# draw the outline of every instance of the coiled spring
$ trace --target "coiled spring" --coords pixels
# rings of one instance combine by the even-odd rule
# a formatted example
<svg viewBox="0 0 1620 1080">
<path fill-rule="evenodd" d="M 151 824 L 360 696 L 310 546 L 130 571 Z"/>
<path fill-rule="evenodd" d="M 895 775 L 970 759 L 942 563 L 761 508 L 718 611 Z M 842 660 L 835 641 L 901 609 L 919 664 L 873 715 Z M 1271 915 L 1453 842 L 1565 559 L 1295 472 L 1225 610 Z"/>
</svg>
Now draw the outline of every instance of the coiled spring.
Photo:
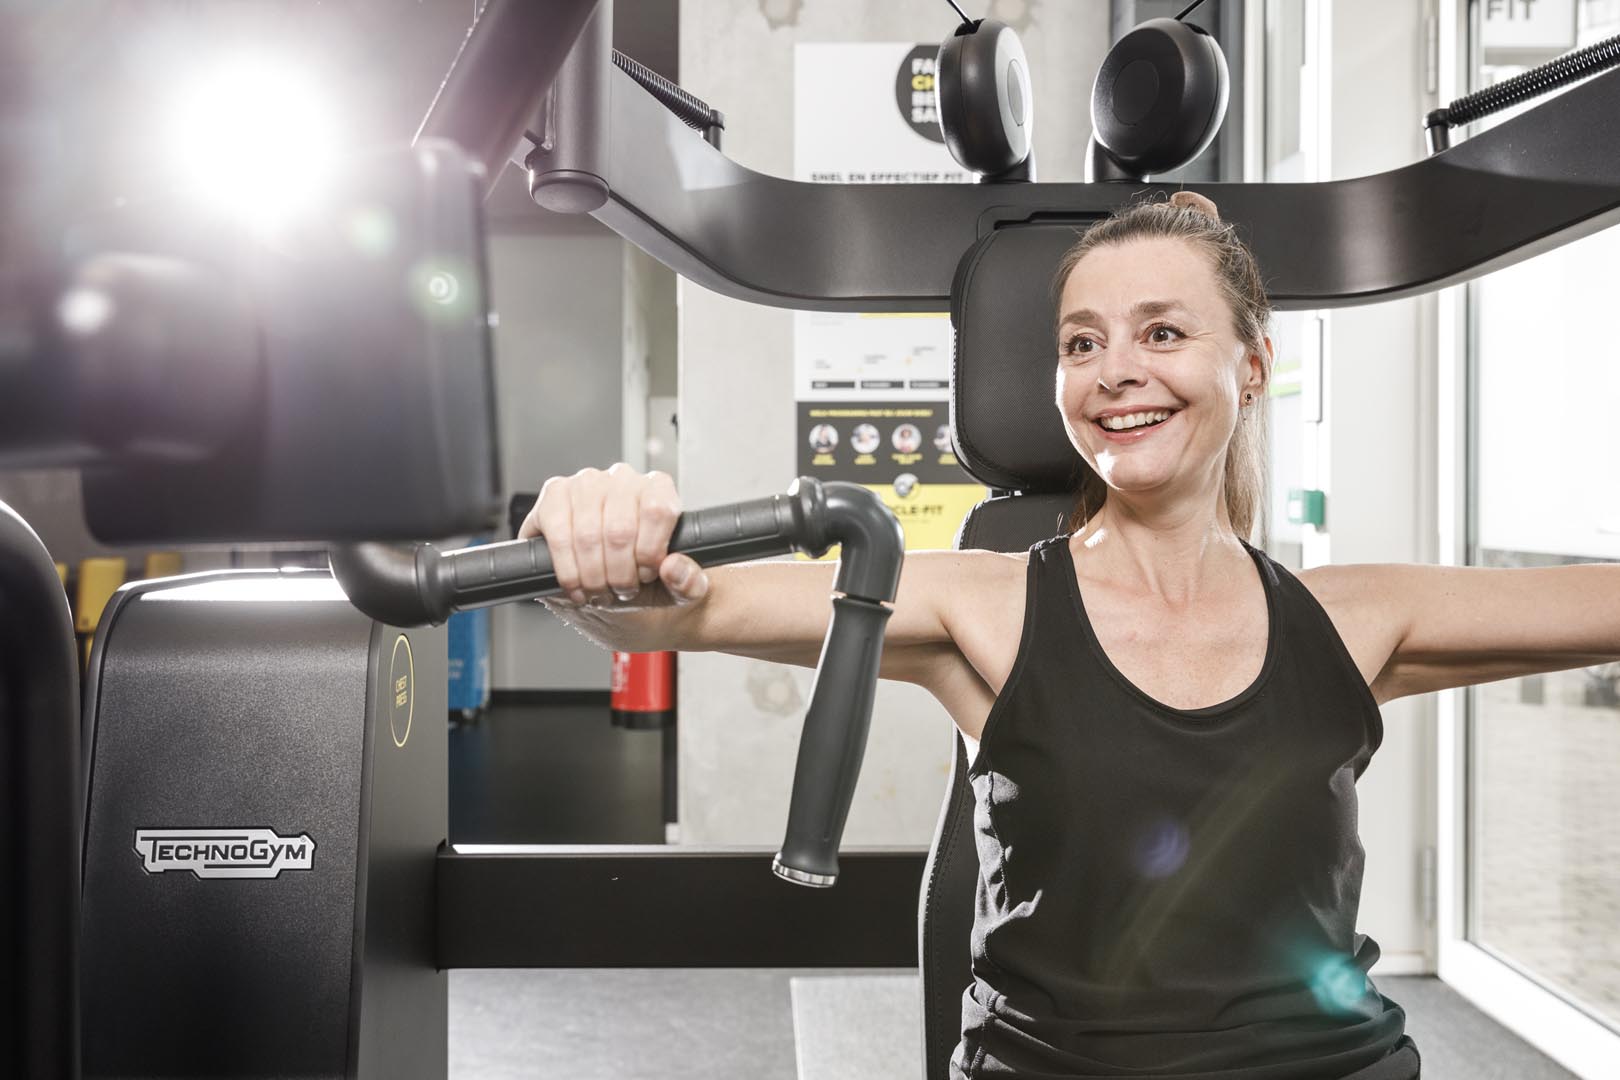
<svg viewBox="0 0 1620 1080">
<path fill-rule="evenodd" d="M 1436 113 L 1433 119 L 1453 127 L 1467 124 L 1565 85 L 1620 64 L 1620 34 L 1567 54 L 1517 76 L 1458 99 Z"/>
<path fill-rule="evenodd" d="M 711 129 L 724 129 L 724 118 L 720 112 L 711 108 L 704 102 L 634 59 L 614 49 L 613 62 L 622 70 L 650 93 L 685 124 L 708 135 Z"/>
</svg>

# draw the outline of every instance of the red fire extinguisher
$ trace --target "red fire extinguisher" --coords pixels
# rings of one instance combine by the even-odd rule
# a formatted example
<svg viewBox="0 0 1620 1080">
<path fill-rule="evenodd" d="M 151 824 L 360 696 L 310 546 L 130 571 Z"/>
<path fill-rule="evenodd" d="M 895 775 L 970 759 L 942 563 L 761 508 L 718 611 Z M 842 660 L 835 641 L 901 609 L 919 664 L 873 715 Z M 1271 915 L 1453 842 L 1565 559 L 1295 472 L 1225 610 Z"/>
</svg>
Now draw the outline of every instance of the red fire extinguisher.
<svg viewBox="0 0 1620 1080">
<path fill-rule="evenodd" d="M 675 721 L 675 653 L 671 651 L 640 653 L 616 652 L 612 653 L 611 718 L 616 726 L 640 730 L 672 728 Z"/>
</svg>

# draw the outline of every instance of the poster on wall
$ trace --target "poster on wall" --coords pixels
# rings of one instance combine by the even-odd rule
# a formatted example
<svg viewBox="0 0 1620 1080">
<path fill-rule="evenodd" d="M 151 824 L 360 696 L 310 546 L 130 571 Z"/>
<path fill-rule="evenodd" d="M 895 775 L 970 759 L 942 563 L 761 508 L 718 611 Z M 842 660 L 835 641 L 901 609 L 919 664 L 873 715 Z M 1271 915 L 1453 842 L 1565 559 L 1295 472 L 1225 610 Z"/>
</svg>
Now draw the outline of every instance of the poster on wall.
<svg viewBox="0 0 1620 1080">
<path fill-rule="evenodd" d="M 861 483 L 877 493 L 902 521 L 908 550 L 950 548 L 961 519 L 989 493 L 960 467 L 949 440 L 948 403 L 953 337 L 947 314 L 836 313 L 795 312 L 794 348 L 799 475 Z M 888 43 L 797 44 L 795 48 L 795 179 L 823 183 L 967 183 L 975 180 L 946 150 L 935 113 L 934 68 L 938 44 Z"/>
</svg>

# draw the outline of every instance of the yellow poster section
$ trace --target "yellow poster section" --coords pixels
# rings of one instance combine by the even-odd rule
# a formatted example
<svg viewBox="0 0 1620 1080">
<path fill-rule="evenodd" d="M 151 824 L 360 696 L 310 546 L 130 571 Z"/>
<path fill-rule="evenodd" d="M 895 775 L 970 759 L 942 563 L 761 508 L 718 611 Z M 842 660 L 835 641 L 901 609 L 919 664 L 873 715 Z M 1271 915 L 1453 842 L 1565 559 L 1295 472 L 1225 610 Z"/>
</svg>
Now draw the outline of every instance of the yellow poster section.
<svg viewBox="0 0 1620 1080">
<path fill-rule="evenodd" d="M 969 511 L 990 494 L 986 488 L 977 484 L 920 483 L 913 486 L 907 496 L 900 496 L 892 484 L 874 484 L 862 485 L 876 494 L 895 514 L 903 528 L 906 551 L 953 549 L 957 529 Z M 834 545 L 821 561 L 837 559 L 839 547 Z M 799 559 L 809 558 L 800 554 Z"/>
</svg>

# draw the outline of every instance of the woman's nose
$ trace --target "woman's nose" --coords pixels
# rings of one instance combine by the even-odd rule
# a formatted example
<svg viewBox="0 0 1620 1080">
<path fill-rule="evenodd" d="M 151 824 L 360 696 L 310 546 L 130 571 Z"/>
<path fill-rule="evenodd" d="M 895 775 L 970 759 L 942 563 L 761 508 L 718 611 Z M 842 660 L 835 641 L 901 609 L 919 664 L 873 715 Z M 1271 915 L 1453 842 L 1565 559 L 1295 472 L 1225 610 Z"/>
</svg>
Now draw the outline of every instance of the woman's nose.
<svg viewBox="0 0 1620 1080">
<path fill-rule="evenodd" d="M 1124 346 L 1104 350 L 1095 369 L 1099 382 L 1109 390 L 1116 391 L 1123 387 L 1142 385 L 1144 379 L 1143 370 L 1136 356 L 1134 343 L 1129 343 Z"/>
</svg>

